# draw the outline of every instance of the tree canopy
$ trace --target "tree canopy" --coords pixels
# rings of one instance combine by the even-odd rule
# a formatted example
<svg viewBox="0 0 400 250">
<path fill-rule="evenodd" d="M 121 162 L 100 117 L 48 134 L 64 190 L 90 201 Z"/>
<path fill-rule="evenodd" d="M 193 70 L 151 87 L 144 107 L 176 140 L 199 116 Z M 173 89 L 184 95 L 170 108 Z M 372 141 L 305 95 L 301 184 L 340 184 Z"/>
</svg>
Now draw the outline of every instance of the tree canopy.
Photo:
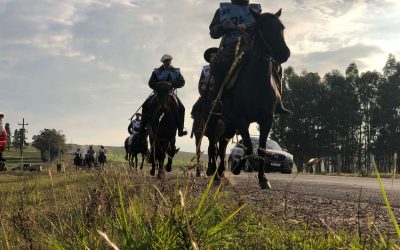
<svg viewBox="0 0 400 250">
<path fill-rule="evenodd" d="M 344 75 L 337 70 L 333 70 L 322 77 L 317 73 L 303 72 L 298 75 L 291 66 L 285 70 L 283 99 L 285 106 L 291 110 L 293 114 L 289 116 L 277 116 L 271 134 L 272 138 L 277 140 L 294 155 L 297 166 L 301 168 L 310 158 L 319 157 L 326 157 L 338 172 L 373 171 L 371 161 L 375 159 L 381 171 L 392 171 L 394 153 L 400 153 L 400 64 L 393 55 L 389 55 L 386 64 L 381 73 L 374 71 L 360 73 L 356 64 L 352 62 L 346 70 Z"/>
<path fill-rule="evenodd" d="M 59 156 L 57 155 L 64 150 L 66 141 L 66 138 L 62 131 L 58 131 L 54 129 L 45 129 L 41 131 L 40 131 L 39 135 L 34 135 L 32 139 L 33 139 L 33 141 L 32 145 L 36 148 L 41 152 L 41 156 L 43 161 L 51 161 Z"/>
</svg>

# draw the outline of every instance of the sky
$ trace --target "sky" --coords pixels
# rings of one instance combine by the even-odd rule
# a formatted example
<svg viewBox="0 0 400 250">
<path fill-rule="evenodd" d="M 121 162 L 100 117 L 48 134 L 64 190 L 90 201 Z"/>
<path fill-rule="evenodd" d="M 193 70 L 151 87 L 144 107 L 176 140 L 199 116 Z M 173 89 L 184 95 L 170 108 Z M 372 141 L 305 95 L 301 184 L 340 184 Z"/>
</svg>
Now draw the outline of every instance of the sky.
<svg viewBox="0 0 400 250">
<path fill-rule="evenodd" d="M 206 64 L 202 53 L 209 47 L 218 46 L 220 41 L 209 38 L 208 26 L 220 2 L 212 0 L 0 0 L 0 111 L 5 113 L 5 122 L 9 122 L 13 131 L 24 118 L 28 125 L 28 141 L 45 128 L 60 130 L 66 135 L 68 143 L 121 146 L 128 134 L 127 129 L 131 115 L 137 110 L 151 92 L 147 84 L 153 69 L 161 65 L 160 57 L 167 52 L 174 57 L 173 65 L 180 68 L 187 85 L 177 92 L 186 108 L 185 126 L 190 133 L 192 125 L 190 114 L 191 107 L 198 98 L 197 85 L 202 66 Z M 262 4 L 263 12 L 275 12 L 282 8 L 283 12 L 281 19 L 286 28 L 285 37 L 292 54 L 285 67 L 293 66 L 298 74 L 304 70 L 324 74 L 334 69 L 344 72 L 350 62 L 355 62 L 361 72 L 382 69 L 390 52 L 400 58 L 400 0 L 260 0 L 251 2 Z M 177 139 L 177 146 L 186 151 L 195 151 L 194 141 L 187 137 Z"/>
</svg>

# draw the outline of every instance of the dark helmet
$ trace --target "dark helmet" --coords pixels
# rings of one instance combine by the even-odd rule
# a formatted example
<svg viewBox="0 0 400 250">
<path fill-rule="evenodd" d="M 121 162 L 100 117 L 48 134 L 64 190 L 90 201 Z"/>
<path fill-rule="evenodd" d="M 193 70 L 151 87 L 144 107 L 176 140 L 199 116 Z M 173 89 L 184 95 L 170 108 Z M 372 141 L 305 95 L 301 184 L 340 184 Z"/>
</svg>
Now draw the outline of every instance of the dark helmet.
<svg viewBox="0 0 400 250">
<path fill-rule="evenodd" d="M 231 1 L 233 4 L 244 5 L 249 4 L 249 0 L 231 0 Z"/>
<path fill-rule="evenodd" d="M 104 149 L 104 146 L 101 146 L 102 149 Z"/>
</svg>

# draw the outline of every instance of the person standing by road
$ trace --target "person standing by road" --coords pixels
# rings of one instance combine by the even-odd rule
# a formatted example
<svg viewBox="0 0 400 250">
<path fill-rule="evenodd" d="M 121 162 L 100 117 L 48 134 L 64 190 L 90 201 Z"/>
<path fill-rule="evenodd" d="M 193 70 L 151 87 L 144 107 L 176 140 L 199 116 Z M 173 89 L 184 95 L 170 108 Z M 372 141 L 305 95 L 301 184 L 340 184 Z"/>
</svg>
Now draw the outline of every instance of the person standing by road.
<svg viewBox="0 0 400 250">
<path fill-rule="evenodd" d="M 5 159 L 3 157 L 3 153 L 5 149 L 7 141 L 7 132 L 5 128 L 3 126 L 4 113 L 0 112 L 0 161 L 5 161 Z"/>
</svg>

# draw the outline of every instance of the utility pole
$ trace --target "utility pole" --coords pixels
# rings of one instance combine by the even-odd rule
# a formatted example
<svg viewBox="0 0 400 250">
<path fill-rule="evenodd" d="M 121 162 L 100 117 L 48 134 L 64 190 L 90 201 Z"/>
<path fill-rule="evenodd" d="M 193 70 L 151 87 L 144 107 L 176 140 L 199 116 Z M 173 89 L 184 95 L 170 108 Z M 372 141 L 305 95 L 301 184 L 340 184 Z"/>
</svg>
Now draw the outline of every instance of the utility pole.
<svg viewBox="0 0 400 250">
<path fill-rule="evenodd" d="M 20 150 L 21 164 L 21 172 L 23 169 L 23 150 L 25 138 L 25 126 L 28 126 L 29 124 L 25 122 L 24 117 L 23 120 L 22 124 L 18 123 L 19 126 L 23 126 L 22 127 L 21 133 L 22 132 L 20 136 L 21 136 Z"/>
</svg>

